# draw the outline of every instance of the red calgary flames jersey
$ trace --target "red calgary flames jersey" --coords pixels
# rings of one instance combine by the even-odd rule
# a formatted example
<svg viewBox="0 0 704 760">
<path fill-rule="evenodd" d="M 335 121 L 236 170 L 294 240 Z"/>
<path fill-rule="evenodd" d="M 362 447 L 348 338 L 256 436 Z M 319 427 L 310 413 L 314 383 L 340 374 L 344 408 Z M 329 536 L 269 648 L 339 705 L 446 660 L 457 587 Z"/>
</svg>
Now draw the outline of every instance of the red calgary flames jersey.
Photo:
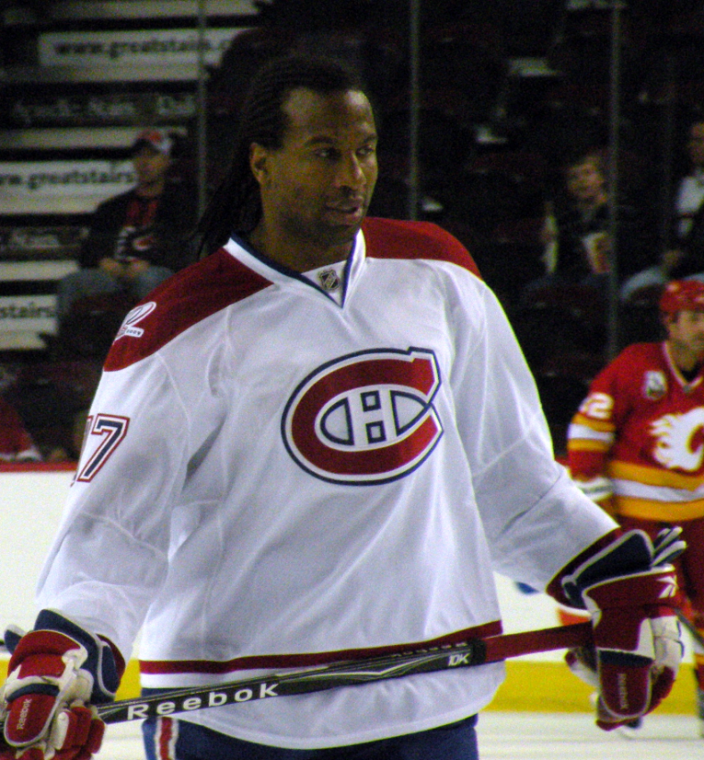
<svg viewBox="0 0 704 760">
<path fill-rule="evenodd" d="M 608 476 L 613 484 L 615 509 L 617 514 L 653 520 L 676 521 L 704 517 L 704 377 L 701 372 L 691 380 L 685 379 L 672 360 L 666 343 L 642 343 L 628 347 L 596 377 L 568 432 L 569 467 L 575 480 L 587 480 L 602 474 Z"/>
</svg>

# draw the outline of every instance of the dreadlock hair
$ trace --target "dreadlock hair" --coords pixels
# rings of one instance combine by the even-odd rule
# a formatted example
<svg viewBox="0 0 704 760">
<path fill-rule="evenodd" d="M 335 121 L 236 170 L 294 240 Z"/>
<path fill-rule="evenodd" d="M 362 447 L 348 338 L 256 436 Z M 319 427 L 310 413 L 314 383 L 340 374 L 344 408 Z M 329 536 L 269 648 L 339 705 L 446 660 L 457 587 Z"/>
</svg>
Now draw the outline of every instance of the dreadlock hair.
<svg viewBox="0 0 704 760">
<path fill-rule="evenodd" d="M 228 173 L 214 193 L 196 229 L 200 237 L 201 255 L 209 253 L 225 243 L 233 232 L 244 234 L 251 232 L 259 222 L 262 211 L 259 186 L 250 168 L 250 145 L 256 143 L 268 149 L 281 148 L 288 120 L 282 106 L 292 91 L 300 87 L 324 94 L 351 91 L 366 91 L 360 76 L 340 62 L 333 59 L 292 54 L 272 60 L 263 66 L 253 78 L 239 118 L 232 160 Z"/>
</svg>

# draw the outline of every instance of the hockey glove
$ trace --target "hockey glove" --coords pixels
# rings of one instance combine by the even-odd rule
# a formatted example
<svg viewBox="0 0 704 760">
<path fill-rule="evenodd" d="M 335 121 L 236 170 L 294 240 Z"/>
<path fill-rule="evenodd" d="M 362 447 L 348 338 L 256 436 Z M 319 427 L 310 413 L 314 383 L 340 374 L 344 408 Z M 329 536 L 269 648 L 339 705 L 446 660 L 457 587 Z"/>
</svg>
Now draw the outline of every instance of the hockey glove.
<svg viewBox="0 0 704 760">
<path fill-rule="evenodd" d="M 561 581 L 564 591 L 573 606 L 586 608 L 592 616 L 594 648 L 569 651 L 565 659 L 573 672 L 598 690 L 597 725 L 604 730 L 610 730 L 651 712 L 670 692 L 679 668 L 683 651 L 677 614 L 679 596 L 674 568 L 668 563 L 684 550 L 686 545 L 679 538 L 681 528 L 661 531 L 654 544 L 643 531 L 629 531 L 581 564 Z"/>
<path fill-rule="evenodd" d="M 10 647 L 16 644 L 8 666 L 8 678 L 0 690 L 0 714 L 5 722 L 3 731 L 4 745 L 0 750 L 0 760 L 88 760 L 100 747 L 105 727 L 91 705 L 112 701 L 119 682 L 118 668 L 111 646 L 56 612 L 44 609 L 37 618 L 35 629 L 18 639 L 15 631 L 9 629 L 5 636 Z"/>
</svg>

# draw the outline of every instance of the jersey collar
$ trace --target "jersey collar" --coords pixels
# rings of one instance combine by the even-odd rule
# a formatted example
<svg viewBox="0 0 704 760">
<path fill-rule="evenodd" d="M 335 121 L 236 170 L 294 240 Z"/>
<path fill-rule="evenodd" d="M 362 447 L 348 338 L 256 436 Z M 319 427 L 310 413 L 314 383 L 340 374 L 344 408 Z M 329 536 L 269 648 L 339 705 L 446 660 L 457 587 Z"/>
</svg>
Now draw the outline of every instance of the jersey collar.
<svg viewBox="0 0 704 760">
<path fill-rule="evenodd" d="M 360 274 L 366 255 L 366 246 L 364 236 L 360 229 L 357 234 L 351 251 L 346 261 L 341 285 L 342 291 L 341 304 L 319 284 L 305 275 L 269 258 L 252 247 L 248 241 L 234 234 L 224 247 L 229 253 L 251 269 L 278 286 L 289 288 L 304 288 L 303 293 L 311 294 L 317 297 L 321 296 L 336 305 L 344 306 L 356 281 Z"/>
<path fill-rule="evenodd" d="M 690 393 L 701 384 L 703 379 L 701 369 L 697 375 L 693 380 L 689 381 L 685 378 L 677 366 L 672 357 L 669 345 L 667 341 L 663 341 L 662 345 L 666 360 L 671 372 L 679 384 L 686 393 Z"/>
</svg>

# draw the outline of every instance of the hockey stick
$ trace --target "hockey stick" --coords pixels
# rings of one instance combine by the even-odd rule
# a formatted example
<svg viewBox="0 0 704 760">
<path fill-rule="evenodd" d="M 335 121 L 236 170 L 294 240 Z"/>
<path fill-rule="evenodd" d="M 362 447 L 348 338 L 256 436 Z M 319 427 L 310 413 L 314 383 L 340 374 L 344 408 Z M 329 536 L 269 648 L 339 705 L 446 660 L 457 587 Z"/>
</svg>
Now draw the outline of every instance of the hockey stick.
<svg viewBox="0 0 704 760">
<path fill-rule="evenodd" d="M 292 671 L 217 685 L 184 688 L 98 706 L 98 715 L 107 724 L 117 723 L 269 698 L 304 694 L 335 688 L 362 684 L 411 675 L 480 665 L 528 654 L 558 649 L 586 646 L 592 642 L 592 625 L 588 622 L 473 640 L 464 644 L 405 654 L 390 655 L 355 661 L 347 661 L 310 669 Z"/>
<path fill-rule="evenodd" d="M 679 610 L 677 612 L 677 617 L 682 625 L 689 633 L 696 644 L 704 650 L 704 638 L 697 628 L 694 625 L 685 615 L 683 611 Z"/>
</svg>

